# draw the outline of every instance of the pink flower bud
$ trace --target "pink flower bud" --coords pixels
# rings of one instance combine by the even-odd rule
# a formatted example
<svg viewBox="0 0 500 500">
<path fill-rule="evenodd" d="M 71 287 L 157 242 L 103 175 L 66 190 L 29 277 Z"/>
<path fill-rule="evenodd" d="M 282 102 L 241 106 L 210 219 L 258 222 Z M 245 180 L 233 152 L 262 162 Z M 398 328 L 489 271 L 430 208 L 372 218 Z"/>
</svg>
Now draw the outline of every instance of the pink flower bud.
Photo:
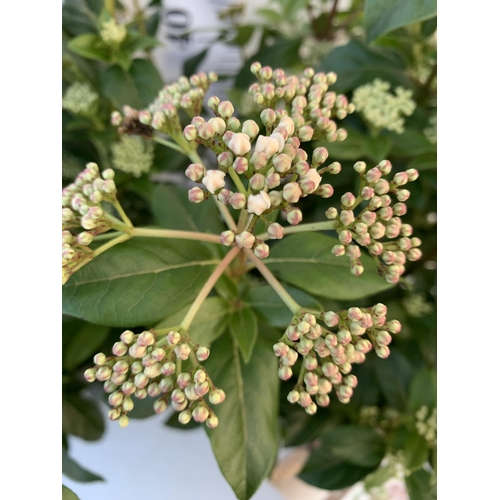
<svg viewBox="0 0 500 500">
<path fill-rule="evenodd" d="M 392 169 L 392 165 L 390 161 L 386 160 L 382 160 L 378 165 L 378 167 L 383 175 L 385 175 L 389 174 Z"/>
<path fill-rule="evenodd" d="M 191 124 L 185 127 L 183 133 L 184 136 L 187 141 L 193 141 L 197 139 L 198 135 L 198 133 L 195 126 Z"/>
<path fill-rule="evenodd" d="M 226 168 L 230 167 L 233 163 L 234 158 L 232 153 L 230 152 L 223 152 L 218 155 L 217 160 L 218 164 L 222 167 Z"/>
<path fill-rule="evenodd" d="M 398 201 L 403 202 L 407 201 L 409 199 L 411 192 L 405 189 L 403 189 L 398 191 L 397 196 Z"/>
<path fill-rule="evenodd" d="M 311 396 L 306 392 L 304 391 L 300 393 L 299 399 L 299 403 L 302 407 L 306 407 L 310 405 L 312 402 Z"/>
<path fill-rule="evenodd" d="M 295 127 L 293 120 L 293 119 L 287 116 L 285 116 L 280 119 L 279 126 L 285 128 L 289 136 L 290 135 L 294 133 Z"/>
<path fill-rule="evenodd" d="M 383 237 L 385 235 L 386 229 L 384 225 L 378 222 L 376 222 L 369 230 L 370 235 L 375 239 L 379 239 Z"/>
<path fill-rule="evenodd" d="M 330 207 L 325 213 L 326 217 L 331 220 L 336 219 L 338 215 L 338 212 L 336 208 L 332 207 Z"/>
<path fill-rule="evenodd" d="M 245 207 L 247 200 L 245 195 L 241 193 L 235 193 L 228 199 L 229 203 L 234 209 L 239 210 Z"/>
<path fill-rule="evenodd" d="M 351 243 L 352 239 L 352 234 L 351 232 L 347 230 L 343 230 L 338 235 L 340 243 L 341 243 L 344 245 Z"/>
<path fill-rule="evenodd" d="M 234 107 L 230 101 L 221 101 L 218 107 L 218 114 L 223 118 L 227 120 L 228 119 L 233 115 L 234 111 Z"/>
<path fill-rule="evenodd" d="M 337 366 L 330 362 L 329 362 L 322 364 L 322 370 L 325 376 L 329 378 L 335 377 L 338 373 L 339 371 Z"/>
<path fill-rule="evenodd" d="M 150 331 L 144 331 L 138 336 L 137 340 L 137 344 L 141 346 L 150 346 L 154 344 L 155 340 L 155 335 Z"/>
<path fill-rule="evenodd" d="M 341 203 L 344 207 L 349 208 L 353 206 L 356 200 L 356 198 L 352 193 L 348 192 L 341 196 Z"/>
<path fill-rule="evenodd" d="M 273 71 L 271 67 L 269 66 L 265 66 L 260 69 L 259 74 L 262 79 L 262 80 L 267 81 L 271 80 L 273 73 Z"/>
<path fill-rule="evenodd" d="M 300 395 L 298 391 L 294 390 L 293 390 L 288 393 L 287 398 L 288 401 L 293 404 L 294 403 L 298 402 L 299 400 Z"/>
<path fill-rule="evenodd" d="M 390 251 L 387 251 L 383 253 L 382 258 L 384 262 L 388 265 L 390 265 L 394 263 L 396 259 L 396 255 L 394 252 Z"/>
<path fill-rule="evenodd" d="M 321 175 L 316 171 L 318 170 L 310 168 L 304 175 L 301 175 L 301 184 L 300 182 L 301 188 L 303 183 L 312 183 L 311 186 L 308 191 L 309 193 L 315 191 L 318 187 L 321 181 Z"/>
<path fill-rule="evenodd" d="M 336 245 L 332 248 L 331 252 L 334 256 L 339 257 L 344 255 L 345 253 L 345 249 L 344 245 Z"/>
<path fill-rule="evenodd" d="M 120 112 L 118 111 L 113 111 L 111 114 L 111 124 L 114 126 L 119 126 L 122 122 L 122 116 Z"/>
<path fill-rule="evenodd" d="M 203 166 L 200 164 L 192 164 L 186 169 L 185 173 L 186 177 L 187 177 L 194 182 L 198 182 L 202 179 L 205 174 L 205 170 Z"/>
<path fill-rule="evenodd" d="M 325 313 L 324 320 L 325 324 L 329 327 L 332 327 L 337 325 L 339 320 L 339 316 L 334 312 L 333 311 L 329 311 Z"/>
<path fill-rule="evenodd" d="M 274 344 L 273 349 L 276 356 L 281 357 L 285 356 L 289 350 L 289 346 L 282 342 L 277 342 L 279 343 Z"/>
<path fill-rule="evenodd" d="M 250 139 L 248 135 L 244 133 L 234 133 L 228 143 L 228 147 L 238 156 L 244 156 L 249 152 L 251 148 L 251 144 Z"/>
<path fill-rule="evenodd" d="M 216 191 L 224 187 L 225 183 L 224 179 L 225 175 L 224 172 L 217 170 L 209 170 L 203 178 L 202 182 L 207 188 L 210 193 L 215 194 L 215 190 Z"/>
<path fill-rule="evenodd" d="M 269 255 L 270 250 L 268 245 L 265 243 L 259 243 L 254 249 L 254 253 L 258 258 L 263 259 L 267 258 Z"/>
<path fill-rule="evenodd" d="M 176 366 L 174 362 L 168 361 L 162 365 L 161 370 L 162 374 L 166 376 L 169 376 L 174 374 L 176 370 Z"/>
<path fill-rule="evenodd" d="M 217 199 L 222 203 L 227 204 L 229 203 L 229 200 L 233 194 L 233 192 L 228 189 L 221 189 L 217 195 Z"/>
<path fill-rule="evenodd" d="M 190 202 L 195 203 L 200 203 L 206 199 L 206 195 L 204 191 L 200 188 L 198 187 L 194 187 L 188 191 L 188 198 Z"/>
<path fill-rule="evenodd" d="M 341 221 L 343 225 L 348 226 L 352 223 L 354 222 L 355 218 L 353 211 L 349 210 L 342 210 L 340 216 L 340 221 Z"/>
<path fill-rule="evenodd" d="M 213 125 L 208 122 L 203 122 L 197 127 L 198 135 L 201 139 L 206 140 L 212 139 L 213 138 L 215 134 L 215 130 L 213 126 Z"/>
<path fill-rule="evenodd" d="M 232 117 L 228 119 L 227 123 L 227 127 L 230 131 L 237 132 L 239 129 L 241 125 L 240 121 L 235 117 Z"/>
<path fill-rule="evenodd" d="M 243 232 L 237 235 L 236 234 L 235 240 L 238 247 L 243 249 L 244 248 L 251 249 L 255 241 L 255 236 L 249 232 L 247 231 L 243 231 Z"/>
<path fill-rule="evenodd" d="M 394 225 L 388 225 L 386 228 L 386 236 L 389 238 L 396 238 L 398 235 L 399 237 L 400 230 L 398 226 Z"/>
<path fill-rule="evenodd" d="M 377 332 L 375 336 L 376 343 L 382 346 L 386 346 L 390 344 L 392 340 L 391 336 L 387 331 L 384 330 Z"/>
<path fill-rule="evenodd" d="M 280 145 L 278 139 L 264 136 L 260 135 L 257 140 L 255 148 L 255 153 L 264 153 L 266 156 L 266 158 L 269 158 L 279 151 Z"/>
<path fill-rule="evenodd" d="M 240 174 L 240 175 L 245 173 L 248 169 L 248 161 L 246 158 L 242 157 L 238 157 L 234 160 L 233 165 L 233 169 L 234 169 L 236 173 Z"/>
<path fill-rule="evenodd" d="M 214 117 L 216 118 L 212 118 L 207 122 L 214 128 L 215 134 L 219 135 L 223 135 L 225 133 L 226 129 L 226 124 L 225 122 L 222 118 L 218 117 Z"/>
<path fill-rule="evenodd" d="M 270 190 L 277 187 L 280 186 L 281 178 L 279 174 L 277 173 L 269 173 L 266 177 L 266 184 Z"/>
<path fill-rule="evenodd" d="M 221 244 L 225 246 L 229 246 L 233 244 L 235 240 L 235 232 L 231 230 L 226 230 L 228 231 L 223 231 L 220 235 L 220 240 Z"/>
<path fill-rule="evenodd" d="M 306 175 L 310 169 L 310 167 L 306 160 L 297 160 L 293 162 L 295 163 L 295 173 L 299 174 L 301 177 Z M 297 159 L 297 155 L 296 154 L 296 159 Z"/>
<path fill-rule="evenodd" d="M 385 359 L 390 355 L 390 351 L 388 347 L 386 346 L 377 346 L 376 348 L 375 346 L 375 351 L 378 357 Z"/>
<path fill-rule="evenodd" d="M 216 405 L 221 403 L 226 399 L 226 395 L 224 391 L 221 389 L 215 388 L 209 395 L 209 400 L 212 404 Z"/>
<path fill-rule="evenodd" d="M 266 179 L 264 175 L 260 174 L 257 173 L 252 176 L 249 182 L 249 185 L 252 191 L 260 191 L 264 188 Z M 249 207 L 250 205 L 250 198 L 249 200 Z"/>
<path fill-rule="evenodd" d="M 302 217 L 303 217 L 302 213 L 299 208 L 295 208 L 287 212 L 286 216 L 287 220 L 290 225 L 297 225 L 302 221 Z"/>
<path fill-rule="evenodd" d="M 408 176 L 408 180 L 411 182 L 416 180 L 419 176 L 419 172 L 415 169 L 409 169 L 405 171 Z"/>
<path fill-rule="evenodd" d="M 253 120 L 246 120 L 243 124 L 242 129 L 242 133 L 246 134 L 250 139 L 251 140 L 252 140 L 258 135 L 259 131 L 259 127 L 257 123 Z"/>
<path fill-rule="evenodd" d="M 275 207 L 279 206 L 283 201 L 282 191 L 272 191 L 268 193 L 268 194 L 271 200 L 271 205 Z"/>
<path fill-rule="evenodd" d="M 310 126 L 306 125 L 298 129 L 297 134 L 297 135 L 301 142 L 306 142 L 311 140 L 314 134 L 314 129 Z"/>
<path fill-rule="evenodd" d="M 304 381 L 306 385 L 310 386 L 314 386 L 318 384 L 318 379 L 317 375 L 311 372 L 307 372 L 304 377 Z"/>
<path fill-rule="evenodd" d="M 199 361 L 203 361 L 207 359 L 208 359 L 209 355 L 210 355 L 210 351 L 207 347 L 201 346 L 196 349 L 196 356 Z"/>
<path fill-rule="evenodd" d="M 282 173 L 287 172 L 291 167 L 292 159 L 289 155 L 282 153 L 283 154 L 276 155 L 273 159 L 273 164 L 277 172 Z"/>
<path fill-rule="evenodd" d="M 276 114 L 274 110 L 269 108 L 265 109 L 261 112 L 260 117 L 262 121 L 265 126 L 273 126 L 276 120 Z"/>
<path fill-rule="evenodd" d="M 281 153 L 284 147 L 285 143 L 285 138 L 283 134 L 283 132 L 286 136 L 286 130 L 282 129 L 283 128 L 278 128 L 271 134 L 269 138 L 272 139 L 277 140 L 279 145 L 278 148 L 277 153 Z"/>
<path fill-rule="evenodd" d="M 293 349 L 289 349 L 289 350 L 286 355 L 281 358 L 283 365 L 292 367 L 296 362 L 298 358 L 298 353 Z"/>
<path fill-rule="evenodd" d="M 328 150 L 324 147 L 319 147 L 314 149 L 312 157 L 312 162 L 315 167 L 321 165 L 327 160 L 328 156 Z"/>
<path fill-rule="evenodd" d="M 381 195 L 388 193 L 390 189 L 390 186 L 388 181 L 384 179 L 380 179 L 380 180 L 376 182 L 374 186 L 374 190 L 376 194 Z"/>
<path fill-rule="evenodd" d="M 346 130 L 341 128 L 337 130 L 337 141 L 341 142 L 345 140 L 347 138 L 348 134 Z"/>
<path fill-rule="evenodd" d="M 402 216 L 406 214 L 407 210 L 407 206 L 403 203 L 396 203 L 393 208 L 394 215 L 398 216 Z"/>
<path fill-rule="evenodd" d="M 186 344 L 178 344 L 175 348 L 175 353 L 177 357 L 178 358 L 182 360 L 187 360 L 191 351 L 191 348 Z"/>
<path fill-rule="evenodd" d="M 382 220 L 387 221 L 391 219 L 393 215 L 393 209 L 390 207 L 384 207 L 379 210 L 378 215 Z"/>
<path fill-rule="evenodd" d="M 278 371 L 278 375 L 280 379 L 285 381 L 291 378 L 293 374 L 293 373 L 292 369 L 288 366 L 281 366 Z"/>
<path fill-rule="evenodd" d="M 299 184 L 295 182 L 290 182 L 284 186 L 283 193 L 283 198 L 287 201 L 291 203 L 296 203 L 300 198 L 302 194 L 302 190 L 300 188 Z"/>
<path fill-rule="evenodd" d="M 420 259 L 422 256 L 422 252 L 420 249 L 416 248 L 413 248 L 408 251 L 408 260 L 412 261 L 416 261 Z"/>
</svg>

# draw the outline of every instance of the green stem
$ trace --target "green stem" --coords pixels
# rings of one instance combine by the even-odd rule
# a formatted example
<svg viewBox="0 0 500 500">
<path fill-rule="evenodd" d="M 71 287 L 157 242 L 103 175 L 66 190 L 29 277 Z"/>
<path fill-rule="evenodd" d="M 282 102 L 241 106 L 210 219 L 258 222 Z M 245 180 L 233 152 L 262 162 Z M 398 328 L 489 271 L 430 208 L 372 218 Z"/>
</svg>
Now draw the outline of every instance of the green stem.
<svg viewBox="0 0 500 500">
<path fill-rule="evenodd" d="M 131 221 L 121 206 L 121 205 L 117 199 L 113 202 L 113 205 L 118 212 L 121 218 L 128 228 L 132 229 L 133 225 Z"/>
<path fill-rule="evenodd" d="M 305 232 L 315 231 L 320 230 L 334 230 L 333 224 L 334 220 L 329 220 L 322 222 L 317 222 L 306 224 L 302 224 L 295 226 L 291 226 L 284 228 L 285 235 L 290 234 Z M 267 232 L 256 235 L 256 238 L 260 239 L 263 241 L 269 240 L 269 236 Z"/>
<path fill-rule="evenodd" d="M 295 314 L 301 310 L 301 306 L 297 303 L 285 289 L 272 273 L 259 258 L 254 255 L 250 250 L 244 250 L 247 256 L 255 265 L 255 266 L 285 304 L 289 308 L 291 312 Z"/>
<path fill-rule="evenodd" d="M 301 366 L 297 383 L 297 386 L 301 386 L 302 385 L 306 370 L 305 363 L 303 360 Z"/>
<path fill-rule="evenodd" d="M 129 233 L 131 228 L 131 227 L 128 226 L 124 224 L 118 219 L 112 215 L 108 212 L 105 211 L 105 216 L 112 222 L 113 226 L 113 228 L 119 231 L 121 231 L 125 233 Z"/>
<path fill-rule="evenodd" d="M 204 233 L 178 230 L 160 229 L 137 228 L 133 228 L 131 232 L 131 236 L 165 238 L 174 239 L 180 239 L 211 242 L 220 244 L 220 236 L 217 235 Z"/>
<path fill-rule="evenodd" d="M 203 287 L 188 311 L 181 324 L 181 328 L 186 332 L 189 328 L 196 314 L 220 277 L 232 261 L 240 251 L 240 248 L 234 247 L 219 263 Z"/>
<path fill-rule="evenodd" d="M 236 186 L 238 190 L 238 191 L 246 196 L 247 192 L 246 188 L 245 188 L 238 175 L 231 166 L 230 168 L 229 166 L 228 172 Z"/>
<path fill-rule="evenodd" d="M 155 135 L 153 138 L 155 142 L 175 150 L 183 154 L 187 154 L 187 152 L 182 148 L 180 146 L 173 142 L 162 139 L 159 137 Z"/>
</svg>

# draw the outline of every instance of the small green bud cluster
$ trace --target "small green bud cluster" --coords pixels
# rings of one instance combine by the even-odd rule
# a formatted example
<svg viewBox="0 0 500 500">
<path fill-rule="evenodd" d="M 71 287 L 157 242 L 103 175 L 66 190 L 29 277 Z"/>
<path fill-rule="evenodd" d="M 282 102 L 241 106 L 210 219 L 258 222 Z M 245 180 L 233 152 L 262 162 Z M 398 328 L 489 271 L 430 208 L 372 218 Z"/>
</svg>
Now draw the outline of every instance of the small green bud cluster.
<svg viewBox="0 0 500 500">
<path fill-rule="evenodd" d="M 123 106 L 122 113 L 114 110 L 111 115 L 111 123 L 119 128 L 119 133 L 126 134 L 143 135 L 150 138 L 154 130 L 165 133 L 178 142 L 185 142 L 182 136 L 182 127 L 178 112 L 182 109 L 188 116 L 193 117 L 201 113 L 203 101 L 210 84 L 218 80 L 217 74 L 212 72 L 207 75 L 203 71 L 189 77 L 182 76 L 177 81 L 162 88 L 153 102 L 145 109 L 139 111 L 128 106 Z"/>
<path fill-rule="evenodd" d="M 66 91 L 62 100 L 62 108 L 78 115 L 85 116 L 93 115 L 96 110 L 96 106 L 99 98 L 99 95 L 94 91 L 89 83 L 77 81 L 71 84 Z"/>
<path fill-rule="evenodd" d="M 338 234 L 340 243 L 332 247 L 332 254 L 336 256 L 346 255 L 350 258 L 352 275 L 359 276 L 364 271 L 360 258 L 360 246 L 367 248 L 368 252 L 379 261 L 379 273 L 390 283 L 397 283 L 404 272 L 406 260 L 415 261 L 421 258 L 422 253 L 419 247 L 422 240 L 411 236 L 414 230 L 410 224 L 402 223 L 401 216 L 406 215 L 407 207 L 405 203 L 411 193 L 403 186 L 419 177 L 418 171 L 414 169 L 396 173 L 391 182 L 382 177 L 390 173 L 392 166 L 388 160 L 384 160 L 373 168 L 366 171 L 366 164 L 360 161 L 354 164 L 354 168 L 360 177 L 361 183 L 358 196 L 348 192 L 341 197 L 341 212 L 332 206 L 326 212 L 326 216 L 334 221 L 334 227 Z M 354 210 L 364 201 L 369 203 L 355 215 Z M 393 206 L 392 194 L 397 201 Z M 383 238 L 393 240 L 381 242 Z"/>
<path fill-rule="evenodd" d="M 437 437 L 437 410 L 435 407 L 429 415 L 429 408 L 426 406 L 422 406 L 415 414 L 416 421 L 415 426 L 419 434 L 424 437 L 429 444 L 435 445 Z"/>
<path fill-rule="evenodd" d="M 398 334 L 402 325 L 396 320 L 386 321 L 387 306 L 380 303 L 370 308 L 361 308 L 355 307 L 336 313 L 332 311 L 324 312 L 308 312 L 295 315 L 282 338 L 273 347 L 275 354 L 280 358 L 278 374 L 282 380 L 289 380 L 293 374 L 292 368 L 302 355 L 302 367 L 298 382 L 288 396 L 288 400 L 292 403 L 298 402 L 310 414 L 314 414 L 318 406 L 328 406 L 330 402 L 330 393 L 334 390 L 340 402 L 348 403 L 358 382 L 356 377 L 350 373 L 354 363 L 363 363 L 368 352 L 373 348 L 379 357 L 386 358 L 391 354 L 388 346 L 392 340 L 391 334 Z M 315 396 L 316 403 L 313 402 L 311 396 Z M 324 322 L 323 327 L 318 321 Z"/>
<path fill-rule="evenodd" d="M 412 294 L 402 300 L 402 303 L 405 308 L 410 316 L 417 317 L 422 317 L 431 314 L 433 310 L 433 305 L 426 300 L 425 294 L 421 293 L 416 294 Z"/>
<path fill-rule="evenodd" d="M 281 100 L 291 110 L 290 115 L 294 123 L 296 130 L 295 136 L 303 142 L 312 140 L 325 139 L 329 142 L 342 141 L 347 137 L 347 132 L 343 129 L 337 129 L 337 125 L 333 118 L 339 120 L 344 118 L 355 110 L 355 106 L 349 103 L 346 96 L 332 91 L 328 91 L 329 86 L 336 82 L 338 76 L 333 72 L 326 73 L 316 72 L 311 68 L 306 68 L 300 77 L 293 75 L 288 77 L 282 69 L 274 69 L 254 61 L 250 69 L 259 82 L 250 85 L 249 92 L 256 103 L 264 107 L 276 109 Z"/>
<path fill-rule="evenodd" d="M 113 356 L 107 356 L 103 353 L 99 353 L 94 356 L 95 366 L 86 370 L 84 376 L 89 383 L 98 380 L 104 382 L 104 390 L 110 394 L 108 401 L 112 407 L 107 416 L 112 420 L 118 420 L 121 427 L 127 426 L 129 421 L 127 414 L 135 407 L 132 397 L 143 399 L 150 396 L 157 399 L 154 403 L 154 408 L 157 413 L 163 413 L 169 404 L 179 413 L 179 422 L 186 425 L 192 418 L 198 422 L 206 422 L 207 426 L 212 428 L 218 426 L 218 418 L 204 399 L 206 395 L 213 406 L 226 400 L 224 390 L 215 387 L 203 366 L 197 365 L 188 371 L 182 372 L 182 362 L 187 360 L 194 353 L 197 361 L 205 361 L 209 356 L 210 352 L 208 348 L 192 343 L 187 335 L 174 330 L 164 334 L 159 334 L 153 330 L 144 331 L 138 335 L 129 330 L 121 334 L 120 340 L 113 345 Z"/>
<path fill-rule="evenodd" d="M 319 39 L 313 36 L 306 36 L 303 41 L 299 49 L 299 55 L 303 63 L 313 66 L 317 66 L 336 45 L 335 40 Z"/>
<path fill-rule="evenodd" d="M 221 101 L 215 96 L 210 98 L 208 104 L 216 116 L 207 121 L 199 115 L 184 130 L 184 138 L 190 142 L 194 141 L 212 150 L 217 156 L 218 169 L 207 170 L 200 164 L 190 164 L 185 173 L 190 180 L 201 185 L 188 190 L 188 199 L 194 203 L 200 203 L 213 195 L 222 203 L 229 205 L 236 210 L 246 209 L 256 223 L 258 218 L 264 221 L 270 239 L 281 239 L 285 233 L 280 224 L 266 220 L 266 216 L 276 210 L 283 211 L 289 224 L 296 225 L 302 221 L 302 211 L 295 205 L 299 200 L 309 195 L 315 195 L 325 198 L 331 197 L 334 191 L 330 184 L 322 184 L 322 177 L 318 168 L 327 161 L 328 155 L 326 147 L 315 148 L 310 159 L 305 150 L 301 149 L 301 141 L 296 135 L 297 131 L 293 120 L 283 111 L 275 111 L 270 108 L 264 109 L 260 116 L 268 135 L 260 135 L 260 126 L 252 119 L 242 123 L 233 116 L 234 108 L 230 101 Z M 269 246 L 253 235 L 254 226 L 250 225 L 241 232 L 225 231 L 221 234 L 221 243 L 228 246 L 234 244 L 242 248 L 252 249 L 259 258 L 266 258 L 269 254 Z M 228 174 L 240 184 L 238 193 L 226 188 L 226 178 Z M 328 167 L 320 172 L 333 170 Z"/>
<path fill-rule="evenodd" d="M 112 228 L 113 224 L 107 217 L 105 211 L 101 205 L 102 201 L 113 203 L 116 199 L 116 186 L 114 180 L 114 171 L 110 169 L 104 170 L 101 177 L 97 163 L 88 163 L 85 170 L 76 177 L 75 182 L 62 189 L 62 283 L 66 283 L 73 272 L 83 263 L 92 259 L 93 253 L 89 246 L 95 236 L 105 232 Z"/>
<path fill-rule="evenodd" d="M 433 115 L 429 120 L 429 123 L 427 127 L 423 130 L 423 132 L 427 139 L 433 144 L 437 144 L 437 115 Z"/>
<path fill-rule="evenodd" d="M 115 48 L 119 47 L 126 37 L 127 33 L 126 27 L 118 24 L 114 18 L 113 18 L 108 21 L 103 22 L 100 32 L 100 36 L 104 43 L 111 47 Z"/>
<path fill-rule="evenodd" d="M 356 108 L 368 122 L 377 129 L 386 129 L 400 134 L 404 132 L 404 120 L 403 115 L 409 116 L 414 112 L 416 105 L 412 98 L 412 91 L 399 86 L 395 90 L 395 94 L 390 93 L 390 83 L 381 80 L 377 78 L 373 82 L 361 86 L 354 90 L 353 97 L 353 102 Z"/>
<path fill-rule="evenodd" d="M 383 410 L 376 406 L 364 406 L 360 408 L 359 419 L 359 424 L 375 428 L 379 428 L 386 431 L 397 428 L 401 421 L 401 415 L 399 411 L 393 408 L 388 407 Z"/>
<path fill-rule="evenodd" d="M 153 164 L 154 156 L 154 144 L 139 136 L 125 135 L 121 135 L 119 141 L 112 144 L 111 148 L 112 156 L 112 162 L 114 167 L 124 172 L 129 173 L 136 177 L 148 172 Z"/>
</svg>

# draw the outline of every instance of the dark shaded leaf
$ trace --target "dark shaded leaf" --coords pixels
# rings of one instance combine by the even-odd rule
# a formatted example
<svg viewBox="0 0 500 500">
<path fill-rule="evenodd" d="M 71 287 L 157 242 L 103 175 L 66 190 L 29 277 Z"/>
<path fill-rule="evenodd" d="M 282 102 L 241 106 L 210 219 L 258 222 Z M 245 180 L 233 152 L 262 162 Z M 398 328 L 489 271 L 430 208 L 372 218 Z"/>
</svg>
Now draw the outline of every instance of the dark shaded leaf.
<svg viewBox="0 0 500 500">
<path fill-rule="evenodd" d="M 65 394 L 62 400 L 62 425 L 63 433 L 74 435 L 79 437 L 87 441 L 95 441 L 101 438 L 104 431 L 104 421 L 98 406 L 93 400 L 86 399 L 74 394 Z"/>
<path fill-rule="evenodd" d="M 257 319 L 255 314 L 251 308 L 246 307 L 236 311 L 231 314 L 229 324 L 230 331 L 240 348 L 243 359 L 246 364 L 250 361 L 255 343 L 257 339 L 258 332 L 257 327 Z"/>
<path fill-rule="evenodd" d="M 437 489 L 436 485 L 431 484 L 432 474 L 423 469 L 420 469 L 409 476 L 405 478 L 406 482 L 407 490 L 411 500 L 437 500 Z"/>
<path fill-rule="evenodd" d="M 66 449 L 63 446 L 62 451 L 62 473 L 69 478 L 79 482 L 85 482 L 104 481 L 103 477 L 85 469 L 78 463 L 70 457 Z"/>
<path fill-rule="evenodd" d="M 430 409 L 436 407 L 437 397 L 437 382 L 436 371 L 425 368 L 416 373 L 412 379 L 409 388 L 409 404 L 411 412 L 417 412 L 422 406 L 426 406 Z"/>
<path fill-rule="evenodd" d="M 366 154 L 373 162 L 377 163 L 387 158 L 394 142 L 386 135 L 379 135 L 381 136 L 367 138 L 366 145 Z"/>
<path fill-rule="evenodd" d="M 68 42 L 67 47 L 69 50 L 85 58 L 108 62 L 111 58 L 111 53 L 96 34 L 90 33 L 85 33 L 74 38 Z"/>
<path fill-rule="evenodd" d="M 419 434 L 414 432 L 408 436 L 405 443 L 405 468 L 411 471 L 417 470 L 427 461 L 428 455 L 428 447 L 425 438 Z"/>
<path fill-rule="evenodd" d="M 71 490 L 63 484 L 62 487 L 62 500 L 80 500 L 78 496 Z"/>
<path fill-rule="evenodd" d="M 161 76 L 152 62 L 146 59 L 134 59 L 130 67 L 129 71 L 138 95 L 140 106 L 144 108 L 154 100 L 158 92 L 163 86 L 163 81 Z"/>
<path fill-rule="evenodd" d="M 203 50 L 197 54 L 185 60 L 183 68 L 183 74 L 187 76 L 193 75 L 206 57 L 211 47 L 208 47 Z"/>
<path fill-rule="evenodd" d="M 63 351 L 63 366 L 66 370 L 70 371 L 76 368 L 82 363 L 94 355 L 107 338 L 110 330 L 107 326 L 96 325 L 87 323 L 73 334 L 69 343 Z"/>
</svg>

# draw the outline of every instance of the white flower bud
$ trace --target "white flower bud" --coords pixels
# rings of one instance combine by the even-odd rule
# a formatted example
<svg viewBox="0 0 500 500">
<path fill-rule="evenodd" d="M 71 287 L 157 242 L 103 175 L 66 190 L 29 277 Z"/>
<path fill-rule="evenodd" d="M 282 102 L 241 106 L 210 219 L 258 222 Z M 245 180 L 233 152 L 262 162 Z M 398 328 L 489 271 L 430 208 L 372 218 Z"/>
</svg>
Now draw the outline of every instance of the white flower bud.
<svg viewBox="0 0 500 500">
<path fill-rule="evenodd" d="M 249 152 L 251 148 L 251 144 L 250 139 L 248 135 L 244 133 L 234 133 L 229 141 L 227 145 L 235 155 L 240 156 L 244 156 Z"/>
<path fill-rule="evenodd" d="M 283 193 L 283 198 L 287 201 L 291 203 L 296 203 L 300 198 L 302 194 L 302 191 L 298 183 L 294 182 L 290 182 L 284 186 Z"/>
<path fill-rule="evenodd" d="M 244 248 L 251 249 L 255 241 L 255 236 L 249 232 L 247 231 L 243 231 L 243 232 L 235 236 L 236 243 L 239 248 Z"/>
<path fill-rule="evenodd" d="M 219 190 L 225 186 L 224 176 L 225 177 L 224 172 L 217 170 L 209 170 L 203 178 L 202 182 L 206 187 L 210 193 L 215 194 L 215 191 Z"/>
<path fill-rule="evenodd" d="M 260 215 L 266 210 L 268 210 L 271 206 L 271 201 L 268 194 L 262 191 L 256 195 L 249 195 L 247 208 L 248 212 L 253 214 Z"/>
</svg>

